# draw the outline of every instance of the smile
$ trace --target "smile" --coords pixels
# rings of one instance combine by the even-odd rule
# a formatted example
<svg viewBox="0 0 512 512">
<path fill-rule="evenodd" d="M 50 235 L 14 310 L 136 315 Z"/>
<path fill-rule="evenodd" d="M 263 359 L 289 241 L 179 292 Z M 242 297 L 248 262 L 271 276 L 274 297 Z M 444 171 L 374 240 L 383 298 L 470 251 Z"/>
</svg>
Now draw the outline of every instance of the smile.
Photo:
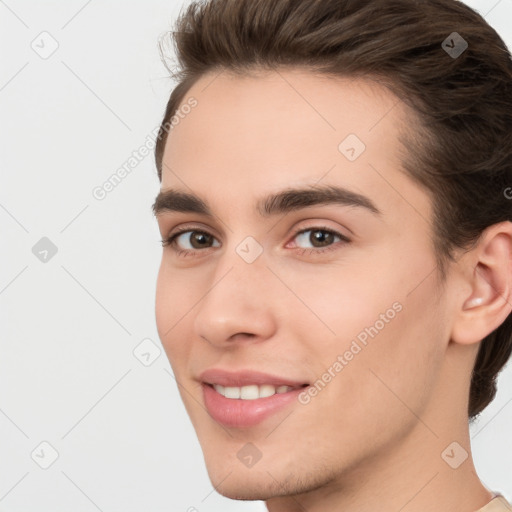
<svg viewBox="0 0 512 512">
<path fill-rule="evenodd" d="M 284 385 L 285 386 L 275 386 L 270 384 L 258 385 L 250 385 L 239 387 L 228 387 L 217 384 L 212 384 L 215 391 L 226 398 L 230 399 L 253 400 L 269 397 L 278 394 L 286 393 L 296 388 Z"/>
<path fill-rule="evenodd" d="M 284 409 L 297 404 L 297 398 L 299 394 L 309 384 L 260 372 L 250 371 L 230 372 L 218 369 L 210 369 L 200 374 L 204 404 L 209 414 L 216 422 L 228 427 L 237 428 L 247 428 L 256 426 Z"/>
</svg>

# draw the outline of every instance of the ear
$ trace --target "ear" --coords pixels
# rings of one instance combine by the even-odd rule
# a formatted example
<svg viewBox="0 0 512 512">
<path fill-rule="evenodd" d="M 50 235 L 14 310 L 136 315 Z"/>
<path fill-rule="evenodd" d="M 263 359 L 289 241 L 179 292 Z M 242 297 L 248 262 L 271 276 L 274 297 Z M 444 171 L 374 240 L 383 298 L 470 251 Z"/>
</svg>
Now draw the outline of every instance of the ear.
<svg viewBox="0 0 512 512">
<path fill-rule="evenodd" d="M 458 265 L 462 266 L 461 271 L 464 276 L 464 282 L 462 287 L 465 291 L 458 298 L 455 320 L 452 327 L 451 340 L 456 343 L 465 344 L 478 343 L 502 324 L 510 313 L 512 309 L 512 222 L 506 221 L 491 226 L 484 231 L 477 244 L 459 260 Z"/>
</svg>

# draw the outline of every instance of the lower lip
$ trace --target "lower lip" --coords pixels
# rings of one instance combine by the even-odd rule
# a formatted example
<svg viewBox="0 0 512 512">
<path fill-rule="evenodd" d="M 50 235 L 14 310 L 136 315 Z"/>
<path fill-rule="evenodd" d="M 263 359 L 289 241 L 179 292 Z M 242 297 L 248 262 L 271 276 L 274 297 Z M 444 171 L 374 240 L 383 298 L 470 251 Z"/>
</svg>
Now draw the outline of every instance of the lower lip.
<svg viewBox="0 0 512 512">
<path fill-rule="evenodd" d="M 261 398 L 252 400 L 234 399 L 225 398 L 224 396 L 216 392 L 214 388 L 208 384 L 202 383 L 204 400 L 207 409 L 212 418 L 217 422 L 225 426 L 239 428 L 255 426 L 284 408 L 292 402 L 297 400 L 297 396 L 306 388 L 300 388 L 284 393 L 275 394 L 269 397 Z"/>
</svg>

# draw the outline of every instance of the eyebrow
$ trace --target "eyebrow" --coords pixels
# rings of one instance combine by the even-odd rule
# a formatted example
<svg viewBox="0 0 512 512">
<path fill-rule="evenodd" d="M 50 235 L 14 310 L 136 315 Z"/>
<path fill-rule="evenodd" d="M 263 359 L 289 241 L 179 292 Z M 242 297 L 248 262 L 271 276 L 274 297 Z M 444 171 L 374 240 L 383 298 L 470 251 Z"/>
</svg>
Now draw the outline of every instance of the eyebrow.
<svg viewBox="0 0 512 512">
<path fill-rule="evenodd" d="M 368 197 L 341 187 L 329 185 L 320 187 L 315 185 L 311 187 L 292 189 L 286 189 L 258 200 L 256 210 L 262 217 L 269 217 L 274 215 L 283 214 L 314 206 L 335 204 L 335 205 L 356 207 L 365 209 L 375 215 L 380 215 L 382 213 Z M 196 195 L 172 189 L 167 189 L 158 194 L 152 207 L 155 216 L 165 212 L 197 213 L 211 218 L 215 217 L 207 202 Z"/>
</svg>

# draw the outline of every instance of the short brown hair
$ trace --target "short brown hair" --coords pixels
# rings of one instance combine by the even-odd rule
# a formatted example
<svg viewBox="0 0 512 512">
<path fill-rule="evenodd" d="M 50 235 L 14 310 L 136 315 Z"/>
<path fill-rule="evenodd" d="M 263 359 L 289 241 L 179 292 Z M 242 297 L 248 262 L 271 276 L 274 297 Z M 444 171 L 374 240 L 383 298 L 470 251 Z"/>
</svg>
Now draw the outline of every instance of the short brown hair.
<svg viewBox="0 0 512 512">
<path fill-rule="evenodd" d="M 402 161 L 404 170 L 430 194 L 434 213 L 434 243 L 440 277 L 444 280 L 446 263 L 454 260 L 453 248 L 467 249 L 477 242 L 485 228 L 499 222 L 512 220 L 512 203 L 505 192 L 512 183 L 512 58 L 504 42 L 478 13 L 458 0 L 208 0 L 192 2 L 180 15 L 170 38 L 175 47 L 179 65 L 177 71 L 171 73 L 178 82 L 170 97 L 158 136 L 155 150 L 156 166 L 161 181 L 162 162 L 169 124 L 192 85 L 207 72 L 226 71 L 244 74 L 253 69 L 303 68 L 332 76 L 370 77 L 379 81 L 410 107 L 417 120 L 411 130 L 400 139 L 406 149 Z M 468 415 L 473 420 L 496 396 L 496 378 L 512 353 L 512 313 L 501 326 L 482 340 L 471 380 Z M 446 49 L 455 46 L 455 41 L 467 42 L 468 48 L 456 57 Z M 165 63 L 163 44 L 160 49 Z"/>
</svg>

